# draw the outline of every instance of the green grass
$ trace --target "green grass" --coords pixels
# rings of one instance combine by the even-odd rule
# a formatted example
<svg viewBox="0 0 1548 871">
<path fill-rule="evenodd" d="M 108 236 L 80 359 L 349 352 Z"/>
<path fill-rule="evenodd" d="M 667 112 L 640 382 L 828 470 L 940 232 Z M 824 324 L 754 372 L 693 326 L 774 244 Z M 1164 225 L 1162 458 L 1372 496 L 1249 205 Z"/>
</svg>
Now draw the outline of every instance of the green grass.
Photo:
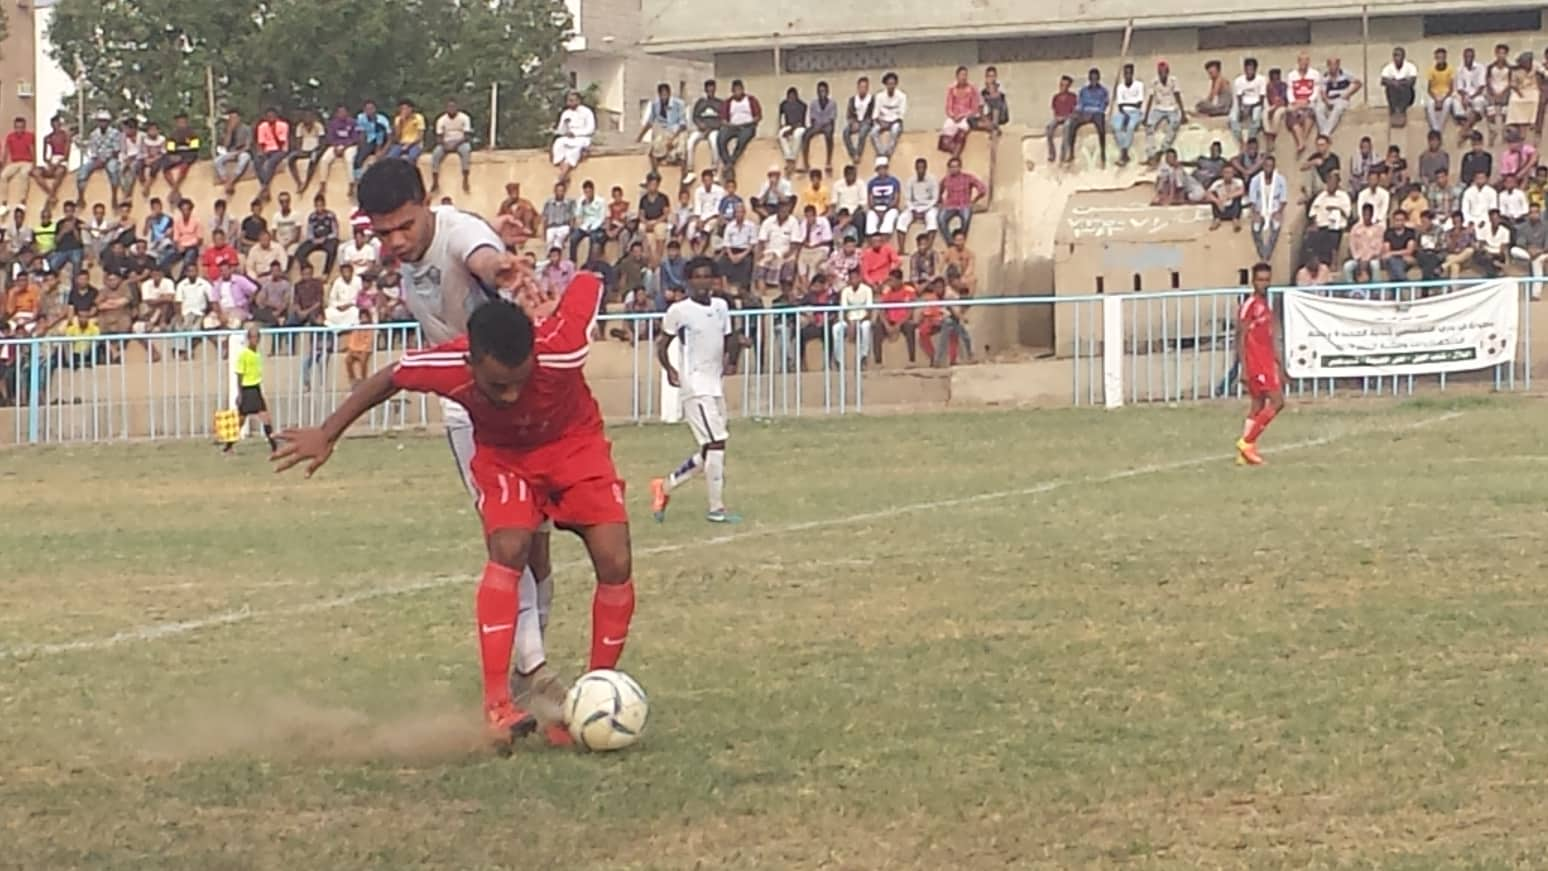
<svg viewBox="0 0 1548 871">
<path fill-rule="evenodd" d="M 648 521 L 645 482 L 679 462 L 692 443 L 681 428 L 619 429 L 615 455 L 632 486 L 639 610 L 624 665 L 652 695 L 649 736 L 628 753 L 592 756 L 531 746 L 504 761 L 478 749 L 478 679 L 470 600 L 482 546 L 442 440 L 351 440 L 316 481 L 268 476 L 253 444 L 229 461 L 202 445 L 123 445 L 0 453 L 0 867 L 795 869 L 824 868 L 1510 868 L 1548 865 L 1548 715 L 1543 593 L 1548 406 L 1504 399 L 1455 405 L 1359 403 L 1292 408 L 1264 438 L 1271 465 L 1248 471 L 1228 461 L 1241 410 L 1233 406 L 734 423 L 728 494 L 747 521 L 731 531 L 702 524 L 700 485 L 683 489 L 665 526 Z M 591 587 L 575 541 L 563 538 L 550 652 L 570 676 L 584 659 Z"/>
</svg>

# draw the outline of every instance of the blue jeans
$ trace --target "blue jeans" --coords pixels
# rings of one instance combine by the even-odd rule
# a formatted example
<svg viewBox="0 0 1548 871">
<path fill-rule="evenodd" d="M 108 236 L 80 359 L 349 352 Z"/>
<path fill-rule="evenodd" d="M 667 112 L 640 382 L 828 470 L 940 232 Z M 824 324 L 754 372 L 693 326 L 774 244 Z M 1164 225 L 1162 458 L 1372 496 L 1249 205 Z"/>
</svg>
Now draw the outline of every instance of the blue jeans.
<svg viewBox="0 0 1548 871">
<path fill-rule="evenodd" d="M 423 151 L 423 146 L 418 143 L 408 145 L 404 145 L 400 143 L 394 143 L 388 148 L 387 155 L 390 158 L 401 158 L 413 162 L 417 162 Z"/>
<path fill-rule="evenodd" d="M 871 133 L 871 140 L 877 156 L 890 156 L 894 153 L 903 133 L 903 125 L 901 120 L 889 124 L 879 123 L 874 126 Z"/>
<path fill-rule="evenodd" d="M 859 123 L 856 129 L 852 130 L 849 125 L 845 124 L 842 135 L 843 141 L 852 163 L 859 164 L 863 155 L 866 140 L 872 130 L 872 124 L 867 121 Z"/>
<path fill-rule="evenodd" d="M 92 174 L 99 169 L 105 170 L 112 188 L 116 192 L 120 185 L 120 164 L 118 158 L 110 157 L 105 159 L 89 158 L 82 161 L 77 173 L 77 180 L 78 188 L 84 190 Z"/>
<path fill-rule="evenodd" d="M 216 157 L 213 162 L 213 171 L 217 181 L 229 184 L 233 184 L 242 177 L 252 163 L 252 157 L 250 153 L 245 151 L 227 153 Z M 235 168 L 230 170 L 231 164 L 235 164 Z"/>
<path fill-rule="evenodd" d="M 1120 151 L 1125 153 L 1132 148 L 1136 133 L 1141 123 L 1141 109 L 1136 107 L 1118 108 L 1113 117 L 1113 134 Z"/>
<path fill-rule="evenodd" d="M 949 241 L 953 237 L 954 233 L 952 226 L 953 221 L 960 222 L 960 230 L 965 234 L 969 231 L 972 215 L 972 207 L 964 208 L 941 208 L 939 215 L 939 227 L 942 237 Z"/>
<path fill-rule="evenodd" d="M 55 250 L 48 255 L 47 261 L 50 271 L 57 273 L 64 264 L 69 263 L 72 267 L 72 275 L 77 274 L 81 271 L 84 261 L 85 249 L 81 248 L 67 251 Z"/>
<path fill-rule="evenodd" d="M 1240 143 L 1244 143 L 1247 139 L 1256 137 L 1261 130 L 1263 114 L 1263 107 L 1261 103 L 1255 106 L 1244 109 L 1233 107 L 1229 120 L 1229 127 L 1233 135 Z"/>
<path fill-rule="evenodd" d="M 256 160 L 254 164 L 254 172 L 261 186 L 267 187 L 274 176 L 284 164 L 288 151 L 278 151 L 262 153 Z"/>
<path fill-rule="evenodd" d="M 1256 250 L 1260 260 L 1266 261 L 1270 260 L 1272 252 L 1276 246 L 1282 227 L 1278 220 L 1255 214 L 1252 225 L 1252 233 Z"/>
<path fill-rule="evenodd" d="M 1173 147 L 1181 124 L 1182 114 L 1181 109 L 1165 110 L 1153 108 L 1145 122 L 1147 141 L 1147 160 L 1154 160 L 1156 156 Z M 1166 136 L 1158 145 L 1157 140 L 1157 131 L 1164 122 L 1166 126 Z"/>
</svg>

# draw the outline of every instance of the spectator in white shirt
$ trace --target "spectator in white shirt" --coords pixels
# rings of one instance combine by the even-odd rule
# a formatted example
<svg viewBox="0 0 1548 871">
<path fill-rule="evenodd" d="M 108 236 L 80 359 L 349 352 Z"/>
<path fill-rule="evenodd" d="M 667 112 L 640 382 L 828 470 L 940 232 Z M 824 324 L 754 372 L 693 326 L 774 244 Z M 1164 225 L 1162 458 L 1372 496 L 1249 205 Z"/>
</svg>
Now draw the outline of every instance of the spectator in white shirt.
<svg viewBox="0 0 1548 871">
<path fill-rule="evenodd" d="M 220 326 L 217 319 L 211 320 L 209 316 L 213 294 L 213 286 L 203 275 L 197 264 L 186 264 L 183 270 L 182 278 L 177 284 L 175 292 L 179 314 L 178 329 L 185 331 L 196 331 Z"/>
<path fill-rule="evenodd" d="M 722 253 L 718 262 L 719 269 L 729 285 L 740 288 L 750 287 L 753 278 L 754 250 L 759 240 L 760 226 L 748 218 L 745 203 L 739 202 L 734 205 L 731 221 L 724 228 Z"/>
<path fill-rule="evenodd" d="M 847 165 L 843 171 L 843 179 L 832 184 L 832 203 L 834 214 L 841 210 L 846 210 L 853 215 L 858 214 L 864 209 L 866 201 L 866 186 L 857 180 L 857 168 L 853 165 Z"/>
<path fill-rule="evenodd" d="M 1485 225 L 1478 233 L 1478 247 L 1475 253 L 1475 263 L 1488 278 L 1496 278 L 1501 275 L 1511 242 L 1511 228 L 1503 222 L 1503 217 L 1498 209 L 1493 209 L 1488 213 Z"/>
<path fill-rule="evenodd" d="M 1249 185 L 1249 204 L 1252 211 L 1251 229 L 1259 260 L 1269 261 L 1283 226 L 1283 214 L 1288 201 L 1288 187 L 1285 177 L 1278 172 L 1275 158 L 1270 155 L 1263 160 L 1261 171 L 1254 175 Z"/>
<path fill-rule="evenodd" d="M 1150 85 L 1146 98 L 1147 109 L 1144 113 L 1147 145 L 1146 164 L 1155 165 L 1161 155 L 1172 148 L 1181 126 L 1188 122 L 1177 79 L 1171 75 L 1168 62 L 1162 61 L 1157 63 L 1157 75 Z M 1165 138 L 1158 143 L 1157 132 L 1163 123 L 1166 127 Z"/>
<path fill-rule="evenodd" d="M 1258 61 L 1250 57 L 1243 60 L 1243 74 L 1235 79 L 1232 86 L 1233 96 L 1233 105 L 1229 121 L 1229 127 L 1239 144 L 1257 136 L 1261 128 L 1267 88 L 1267 80 L 1258 74 Z"/>
<path fill-rule="evenodd" d="M 1406 113 L 1415 101 L 1415 88 L 1418 75 L 1417 67 L 1406 58 L 1406 51 L 1400 46 L 1393 50 L 1392 61 L 1383 67 L 1381 75 L 1389 112 L 1389 120 L 1392 126 L 1401 128 L 1406 122 Z"/>
<path fill-rule="evenodd" d="M 440 167 L 447 154 L 455 152 L 459 159 L 462 177 L 462 188 L 465 193 L 471 193 L 470 178 L 471 144 L 468 138 L 472 131 L 472 123 L 470 117 L 460 110 L 455 100 L 447 99 L 444 113 L 437 118 L 435 128 L 437 143 L 432 153 L 431 171 L 433 179 L 432 194 L 440 191 Z"/>
<path fill-rule="evenodd" d="M 689 236 L 693 237 L 701 233 L 707 236 L 714 236 L 719 223 L 719 208 L 726 195 L 726 190 L 715 181 L 715 170 L 706 170 L 701 173 L 701 184 L 694 188 L 692 204 L 695 220 L 690 226 Z"/>
<path fill-rule="evenodd" d="M 851 163 L 858 164 L 863 156 L 865 143 L 869 136 L 873 125 L 874 113 L 874 95 L 870 93 L 868 77 L 863 76 L 857 79 L 856 93 L 846 100 L 844 126 L 842 136 L 843 142 L 850 157 Z"/>
<path fill-rule="evenodd" d="M 1289 103 L 1289 110 L 1286 122 L 1295 142 L 1297 156 L 1304 154 L 1307 146 L 1314 138 L 1313 131 L 1316 124 L 1315 102 L 1320 98 L 1321 84 L 1321 72 L 1310 66 L 1310 54 L 1304 51 L 1299 54 L 1296 67 L 1285 77 Z"/>
<path fill-rule="evenodd" d="M 802 223 L 792 215 L 792 201 L 786 200 L 781 202 L 776 212 L 765 219 L 759 230 L 758 238 L 759 248 L 756 279 L 768 292 L 777 293 L 782 283 L 794 281 L 796 266 L 796 250 L 801 241 Z"/>
<path fill-rule="evenodd" d="M 905 208 L 901 213 L 896 226 L 898 250 L 906 250 L 909 228 L 917 221 L 922 221 L 926 233 L 935 234 L 938 230 L 940 187 L 939 180 L 928 172 L 928 161 L 923 158 L 917 158 L 914 165 L 916 175 L 908 181 L 904 188 L 905 198 Z"/>
<path fill-rule="evenodd" d="M 1502 216 L 1509 222 L 1513 224 L 1526 218 L 1529 208 L 1526 192 L 1519 187 L 1516 176 L 1507 174 L 1502 177 L 1502 187 L 1498 193 L 1498 208 Z"/>
<path fill-rule="evenodd" d="M 872 328 L 870 308 L 875 300 L 872 288 L 863 281 L 860 268 L 850 269 L 847 281 L 838 295 L 841 309 L 831 329 L 834 356 L 841 368 L 847 364 L 846 337 L 852 329 L 856 344 L 856 366 L 862 368 L 871 350 Z"/>
<path fill-rule="evenodd" d="M 1324 189 L 1318 193 L 1312 202 L 1309 216 L 1313 229 L 1308 238 L 1308 244 L 1323 263 L 1335 262 L 1342 238 L 1353 211 L 1353 204 L 1347 191 L 1343 188 L 1341 175 L 1336 170 L 1328 174 L 1324 182 Z"/>
<path fill-rule="evenodd" d="M 1477 64 L 1474 48 L 1464 48 L 1462 64 L 1456 70 L 1454 81 L 1454 91 L 1449 108 L 1452 116 L 1459 126 L 1459 142 L 1470 141 L 1472 131 L 1477 121 L 1483 118 L 1488 106 L 1486 94 L 1487 78 L 1487 67 Z"/>
<path fill-rule="evenodd" d="M 901 137 L 904 119 L 907 112 L 907 94 L 898 89 L 898 75 L 894 72 L 887 72 L 883 78 L 883 91 L 876 95 L 871 140 L 877 156 L 891 156 L 896 149 Z"/>
<path fill-rule="evenodd" d="M 551 152 L 551 162 L 560 169 L 560 180 L 565 181 L 586 155 L 597 129 L 595 116 L 590 108 L 581 104 L 581 94 L 572 90 L 566 96 L 566 107 L 560 116 Z"/>
<path fill-rule="evenodd" d="M 374 238 L 367 238 L 364 228 L 355 227 L 353 231 L 352 239 L 340 246 L 338 257 L 339 262 L 351 266 L 353 274 L 359 276 L 372 275 L 376 272 L 380 257 L 380 241 Z"/>
<path fill-rule="evenodd" d="M 1385 230 L 1385 226 L 1391 213 L 1391 193 L 1384 185 L 1385 171 L 1380 163 L 1370 169 L 1367 174 L 1367 184 L 1358 194 L 1355 204 L 1356 211 L 1363 211 L 1364 205 L 1371 205 L 1374 212 L 1374 222 Z"/>
<path fill-rule="evenodd" d="M 1123 166 L 1129 163 L 1135 135 L 1143 120 L 1146 98 L 1144 84 L 1134 78 L 1135 69 L 1132 63 L 1123 64 L 1120 78 L 1113 92 L 1113 115 L 1112 126 L 1114 138 L 1120 150 L 1118 165 Z"/>
<path fill-rule="evenodd" d="M 357 301 L 363 286 L 361 279 L 354 274 L 353 266 L 346 262 L 340 266 L 339 274 L 330 285 L 324 317 L 324 325 L 334 328 L 344 328 L 357 326 L 360 322 Z"/>
<path fill-rule="evenodd" d="M 1464 220 L 1473 227 L 1481 241 L 1489 231 L 1489 216 L 1491 212 L 1497 213 L 1499 209 L 1499 200 L 1497 191 L 1487 183 L 1486 173 L 1480 172 L 1475 173 L 1473 182 L 1463 193 L 1461 206 Z"/>
<path fill-rule="evenodd" d="M 800 249 L 797 255 L 797 272 L 798 288 L 808 286 L 811 278 L 819 272 L 831 254 L 833 239 L 833 231 L 830 220 L 825 216 L 817 214 L 816 207 L 812 205 L 806 205 L 800 227 Z"/>
</svg>

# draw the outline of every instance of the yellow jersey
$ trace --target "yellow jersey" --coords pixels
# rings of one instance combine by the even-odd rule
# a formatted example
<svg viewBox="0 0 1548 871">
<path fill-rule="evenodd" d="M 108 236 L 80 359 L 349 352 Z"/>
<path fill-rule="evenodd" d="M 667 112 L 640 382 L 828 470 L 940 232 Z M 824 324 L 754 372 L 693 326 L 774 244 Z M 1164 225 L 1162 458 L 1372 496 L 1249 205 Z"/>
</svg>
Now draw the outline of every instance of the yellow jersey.
<svg viewBox="0 0 1548 871">
<path fill-rule="evenodd" d="M 239 386 L 244 387 L 252 387 L 262 385 L 263 365 L 261 354 L 251 347 L 240 350 L 236 363 L 236 372 L 239 378 Z"/>
</svg>

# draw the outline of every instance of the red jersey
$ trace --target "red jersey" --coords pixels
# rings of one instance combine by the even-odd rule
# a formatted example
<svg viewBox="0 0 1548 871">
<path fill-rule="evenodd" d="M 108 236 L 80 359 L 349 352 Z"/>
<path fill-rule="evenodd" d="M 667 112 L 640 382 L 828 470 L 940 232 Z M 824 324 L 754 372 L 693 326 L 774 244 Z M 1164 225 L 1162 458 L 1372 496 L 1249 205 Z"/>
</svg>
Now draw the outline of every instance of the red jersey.
<svg viewBox="0 0 1548 871">
<path fill-rule="evenodd" d="M 569 282 L 553 315 L 534 325 L 535 368 L 514 404 L 504 407 L 493 404 L 476 386 L 465 358 L 469 344 L 465 335 L 431 348 L 407 353 L 394 370 L 392 382 L 398 389 L 432 393 L 452 400 L 465 407 L 473 423 L 475 444 L 522 452 L 576 436 L 600 436 L 604 427 L 600 411 L 582 372 L 589 351 L 590 335 L 602 295 L 602 283 L 594 273 L 580 273 Z"/>
<path fill-rule="evenodd" d="M 1240 306 L 1238 318 L 1241 323 L 1242 334 L 1238 337 L 1243 346 L 1244 363 L 1248 373 L 1272 373 L 1277 377 L 1277 357 L 1274 346 L 1273 327 L 1273 312 L 1266 299 L 1253 294 Z"/>
</svg>

